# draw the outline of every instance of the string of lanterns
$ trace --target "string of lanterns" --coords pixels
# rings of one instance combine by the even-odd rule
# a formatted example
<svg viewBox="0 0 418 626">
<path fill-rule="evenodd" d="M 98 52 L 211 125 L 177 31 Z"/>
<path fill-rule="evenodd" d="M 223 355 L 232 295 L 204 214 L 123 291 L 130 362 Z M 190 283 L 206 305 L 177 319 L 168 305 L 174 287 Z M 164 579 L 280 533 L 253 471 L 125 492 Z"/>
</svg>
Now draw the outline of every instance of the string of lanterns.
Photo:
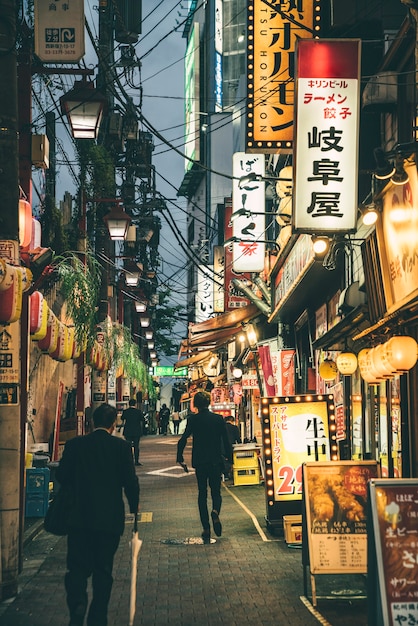
<svg viewBox="0 0 418 626">
<path fill-rule="evenodd" d="M 323 380 L 330 382 L 337 377 L 338 372 L 345 376 L 353 375 L 359 366 L 361 377 L 370 384 L 377 384 L 396 375 L 405 373 L 414 367 L 418 359 L 418 344 L 414 338 L 406 335 L 394 336 L 386 342 L 371 348 L 366 348 L 360 351 L 357 357 L 353 352 L 341 352 L 334 361 L 328 358 L 324 359 L 319 366 L 319 374 Z"/>
</svg>

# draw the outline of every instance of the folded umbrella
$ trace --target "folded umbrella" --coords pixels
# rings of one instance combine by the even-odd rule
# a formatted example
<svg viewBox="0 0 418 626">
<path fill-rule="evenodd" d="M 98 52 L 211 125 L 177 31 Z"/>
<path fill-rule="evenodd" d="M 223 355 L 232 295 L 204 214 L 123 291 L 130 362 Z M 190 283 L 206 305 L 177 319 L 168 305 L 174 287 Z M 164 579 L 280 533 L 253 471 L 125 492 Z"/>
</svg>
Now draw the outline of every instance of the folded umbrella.
<svg viewBox="0 0 418 626">
<path fill-rule="evenodd" d="M 138 536 L 138 518 L 136 513 L 135 515 L 131 543 L 131 576 L 130 599 L 130 607 L 129 626 L 133 626 L 134 618 L 136 610 L 136 596 L 137 574 L 137 566 L 138 556 L 142 543 Z"/>
</svg>

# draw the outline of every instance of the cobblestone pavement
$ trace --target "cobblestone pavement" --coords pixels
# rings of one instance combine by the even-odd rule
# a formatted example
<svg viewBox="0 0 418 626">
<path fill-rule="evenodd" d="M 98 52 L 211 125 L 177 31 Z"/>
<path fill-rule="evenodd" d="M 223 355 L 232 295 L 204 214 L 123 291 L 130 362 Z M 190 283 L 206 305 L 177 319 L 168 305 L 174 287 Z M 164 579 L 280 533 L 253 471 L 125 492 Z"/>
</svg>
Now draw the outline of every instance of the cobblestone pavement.
<svg viewBox="0 0 418 626">
<path fill-rule="evenodd" d="M 201 545 L 196 483 L 193 472 L 186 474 L 175 463 L 177 437 L 151 436 L 141 439 L 141 459 L 143 466 L 137 468 L 141 486 L 141 521 L 138 532 L 143 543 L 139 556 L 135 626 L 186 626 L 245 625 L 312 626 L 319 623 L 335 626 L 367 626 L 367 605 L 365 599 L 346 599 L 356 591 L 364 595 L 365 581 L 362 576 L 316 576 L 318 603 L 315 610 L 304 593 L 304 579 L 300 548 L 288 546 L 282 537 L 269 534 L 265 522 L 264 485 L 224 485 L 222 513 L 223 535 L 209 545 Z M 42 520 L 28 520 L 24 551 L 24 567 L 19 579 L 19 592 L 17 597 L 0 604 L 0 626 L 68 626 L 69 620 L 65 601 L 64 584 L 66 539 L 52 536 L 42 531 Z M 132 526 L 128 523 L 115 559 L 113 591 L 109 608 L 109 626 L 127 626 L 129 618 L 130 558 L 130 539 Z M 189 446 L 186 450 L 186 460 L 190 453 Z"/>
</svg>

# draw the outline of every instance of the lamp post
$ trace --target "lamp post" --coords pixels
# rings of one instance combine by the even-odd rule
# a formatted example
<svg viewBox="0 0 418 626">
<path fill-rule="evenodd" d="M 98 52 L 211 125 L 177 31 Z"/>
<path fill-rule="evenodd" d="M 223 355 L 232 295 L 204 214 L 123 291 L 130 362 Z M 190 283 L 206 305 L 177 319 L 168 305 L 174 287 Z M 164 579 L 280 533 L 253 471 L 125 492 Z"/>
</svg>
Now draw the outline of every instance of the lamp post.
<svg viewBox="0 0 418 626">
<path fill-rule="evenodd" d="M 75 139 L 96 139 L 98 135 L 101 121 L 107 101 L 104 95 L 95 89 L 94 84 L 84 79 L 75 83 L 73 88 L 60 98 L 61 111 L 67 118 L 71 128 L 72 134 Z"/>
<path fill-rule="evenodd" d="M 118 201 L 115 201 L 112 205 L 111 210 L 103 218 L 109 232 L 110 239 L 113 241 L 122 241 L 126 238 L 131 220 L 131 218 L 123 209 Z"/>
</svg>

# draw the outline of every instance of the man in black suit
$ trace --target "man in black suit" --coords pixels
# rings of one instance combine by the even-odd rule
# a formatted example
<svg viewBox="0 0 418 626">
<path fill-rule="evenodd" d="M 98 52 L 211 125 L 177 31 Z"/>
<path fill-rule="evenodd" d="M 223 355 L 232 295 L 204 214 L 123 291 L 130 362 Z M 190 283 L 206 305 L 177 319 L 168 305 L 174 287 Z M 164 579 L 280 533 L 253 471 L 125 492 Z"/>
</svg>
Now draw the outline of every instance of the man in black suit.
<svg viewBox="0 0 418 626">
<path fill-rule="evenodd" d="M 74 505 L 71 511 L 69 522 L 70 529 L 67 542 L 67 572 L 65 576 L 65 584 L 70 615 L 70 626 L 82 626 L 88 603 L 87 590 L 87 579 L 92 576 L 93 597 L 88 611 L 87 626 L 107 626 L 107 613 L 113 581 L 112 573 L 114 556 L 124 529 L 125 514 L 123 491 L 126 495 L 131 513 L 137 513 L 139 504 L 139 485 L 133 461 L 131 446 L 121 438 L 112 436 L 117 416 L 116 408 L 108 404 L 102 404 L 93 412 L 94 431 L 86 436 L 77 437 L 67 442 L 56 474 L 58 480 L 62 486 L 70 489 L 74 498 Z"/>
<path fill-rule="evenodd" d="M 129 408 L 125 409 L 122 413 L 121 419 L 124 425 L 123 433 L 126 440 L 130 442 L 134 452 L 135 465 L 139 466 L 143 464 L 139 462 L 140 447 L 139 447 L 140 439 L 144 432 L 145 428 L 145 420 L 143 412 L 140 409 L 136 408 L 136 400 L 132 398 L 129 402 Z"/>
<path fill-rule="evenodd" d="M 179 440 L 177 448 L 177 460 L 187 472 L 187 467 L 184 462 L 183 453 L 189 436 L 193 435 L 192 458 L 192 465 L 195 469 L 198 487 L 198 505 L 201 523 L 203 528 L 202 537 L 205 543 L 209 543 L 211 534 L 207 501 L 207 484 L 211 491 L 212 504 L 211 519 L 216 536 L 222 536 L 222 527 L 219 517 L 222 502 L 221 491 L 221 480 L 223 469 L 223 463 L 222 452 L 225 451 L 225 458 L 231 458 L 232 451 L 228 438 L 224 420 L 221 415 L 208 411 L 211 398 L 209 393 L 201 390 L 195 394 L 193 399 L 194 405 L 198 410 L 198 414 L 190 414 L 187 419 L 187 425 L 184 433 Z"/>
</svg>

